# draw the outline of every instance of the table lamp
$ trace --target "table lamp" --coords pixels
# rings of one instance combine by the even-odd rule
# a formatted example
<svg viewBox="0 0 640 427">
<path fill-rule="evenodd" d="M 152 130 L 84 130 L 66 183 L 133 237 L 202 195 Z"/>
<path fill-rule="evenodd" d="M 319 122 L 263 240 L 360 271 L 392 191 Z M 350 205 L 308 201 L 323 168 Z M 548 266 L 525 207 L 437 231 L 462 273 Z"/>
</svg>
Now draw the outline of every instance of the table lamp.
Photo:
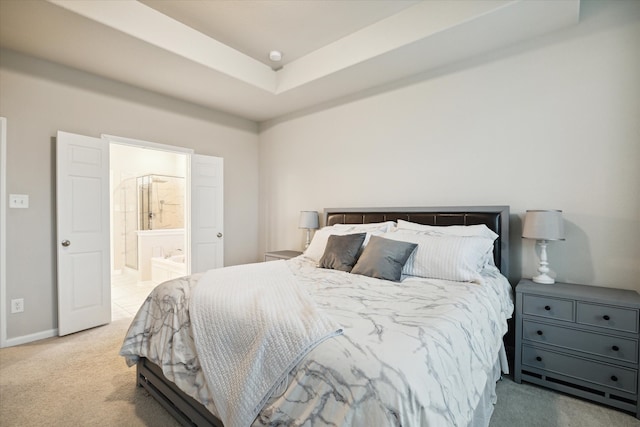
<svg viewBox="0 0 640 427">
<path fill-rule="evenodd" d="M 550 272 L 546 248 L 549 241 L 558 240 L 565 240 L 564 231 L 564 227 L 561 210 L 527 210 L 525 216 L 522 237 L 524 238 L 537 240 L 541 249 L 540 262 L 538 269 L 540 274 L 532 278 L 533 282 L 544 284 L 551 284 L 556 283 L 554 279 L 547 274 Z"/>
<path fill-rule="evenodd" d="M 318 229 L 319 227 L 319 220 L 317 211 L 301 211 L 300 215 L 299 224 L 299 228 L 306 229 L 307 234 L 306 239 L 305 249 L 307 249 L 310 243 L 311 239 L 311 230 Z"/>
</svg>

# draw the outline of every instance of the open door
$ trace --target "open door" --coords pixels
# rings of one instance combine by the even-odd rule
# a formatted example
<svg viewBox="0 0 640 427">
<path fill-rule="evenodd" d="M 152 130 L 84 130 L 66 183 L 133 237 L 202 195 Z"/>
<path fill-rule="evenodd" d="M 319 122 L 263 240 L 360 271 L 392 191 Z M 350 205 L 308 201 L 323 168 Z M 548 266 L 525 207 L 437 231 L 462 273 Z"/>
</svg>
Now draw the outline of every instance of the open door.
<svg viewBox="0 0 640 427">
<path fill-rule="evenodd" d="M 223 158 L 193 154 L 191 158 L 191 229 L 190 236 L 191 242 L 190 247 L 191 273 L 197 273 L 206 271 L 210 269 L 222 267 L 224 262 L 223 207 Z"/>
<path fill-rule="evenodd" d="M 58 333 L 62 336 L 111 322 L 109 210 L 110 209 L 109 186 L 109 143 L 105 140 L 58 131 L 56 152 L 57 156 L 56 172 L 57 209 Z"/>
<path fill-rule="evenodd" d="M 57 237 L 58 271 L 58 335 L 65 335 L 111 322 L 110 249 L 109 140 L 95 138 L 58 131 L 57 140 Z M 223 266 L 224 257 L 223 216 L 223 158 L 192 154 L 190 167 L 191 175 L 190 209 L 191 223 L 188 234 L 191 265 L 191 272 L 196 273 Z"/>
</svg>

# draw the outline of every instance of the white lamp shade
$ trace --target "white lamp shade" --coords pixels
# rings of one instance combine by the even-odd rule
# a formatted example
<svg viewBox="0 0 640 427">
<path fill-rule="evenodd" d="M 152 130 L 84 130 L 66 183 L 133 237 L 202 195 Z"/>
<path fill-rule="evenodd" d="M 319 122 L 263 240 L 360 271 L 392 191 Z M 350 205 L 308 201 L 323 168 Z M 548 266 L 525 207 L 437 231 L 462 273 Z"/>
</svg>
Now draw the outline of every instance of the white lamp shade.
<svg viewBox="0 0 640 427">
<path fill-rule="evenodd" d="M 524 238 L 540 240 L 563 240 L 565 239 L 563 218 L 562 220 L 562 210 L 527 210 L 525 216 L 522 237 Z"/>
<path fill-rule="evenodd" d="M 299 224 L 299 228 L 308 229 L 319 229 L 319 219 L 317 211 L 301 211 L 300 215 Z"/>
</svg>

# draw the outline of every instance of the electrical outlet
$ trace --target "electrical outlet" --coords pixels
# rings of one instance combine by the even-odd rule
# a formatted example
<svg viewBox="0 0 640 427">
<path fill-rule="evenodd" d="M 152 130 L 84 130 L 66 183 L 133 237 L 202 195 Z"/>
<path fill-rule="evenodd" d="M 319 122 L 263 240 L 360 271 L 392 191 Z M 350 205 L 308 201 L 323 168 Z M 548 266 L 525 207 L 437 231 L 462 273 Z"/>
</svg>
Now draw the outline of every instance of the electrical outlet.
<svg viewBox="0 0 640 427">
<path fill-rule="evenodd" d="M 24 301 L 23 297 L 18 299 L 12 299 L 11 302 L 11 312 L 12 314 L 17 313 L 24 312 Z"/>
</svg>

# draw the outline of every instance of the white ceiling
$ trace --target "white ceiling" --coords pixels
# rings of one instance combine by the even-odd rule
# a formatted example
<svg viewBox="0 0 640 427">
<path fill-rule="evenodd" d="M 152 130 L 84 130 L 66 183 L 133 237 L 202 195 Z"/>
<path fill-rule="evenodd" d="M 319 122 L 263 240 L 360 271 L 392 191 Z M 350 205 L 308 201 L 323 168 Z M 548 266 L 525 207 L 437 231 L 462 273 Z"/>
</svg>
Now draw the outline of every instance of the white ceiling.
<svg viewBox="0 0 640 427">
<path fill-rule="evenodd" d="M 224 1 L 143 0 L 140 2 L 222 43 L 272 67 L 284 65 L 366 27 L 417 3 L 418 0 L 407 1 L 399 0 L 370 0 L 344 1 L 310 0 L 296 1 L 286 0 L 266 1 L 262 0 Z M 285 53 L 280 64 L 269 61 L 268 53 L 273 49 Z"/>
<path fill-rule="evenodd" d="M 253 120 L 264 121 L 350 95 L 528 39 L 577 23 L 579 18 L 579 0 L 429 0 L 425 1 L 375 0 L 310 1 L 228 0 L 119 0 L 32 0 L 28 1 L 0 0 L 0 46 Z M 269 50 L 281 50 L 284 59 L 279 63 L 269 61 Z"/>
</svg>

